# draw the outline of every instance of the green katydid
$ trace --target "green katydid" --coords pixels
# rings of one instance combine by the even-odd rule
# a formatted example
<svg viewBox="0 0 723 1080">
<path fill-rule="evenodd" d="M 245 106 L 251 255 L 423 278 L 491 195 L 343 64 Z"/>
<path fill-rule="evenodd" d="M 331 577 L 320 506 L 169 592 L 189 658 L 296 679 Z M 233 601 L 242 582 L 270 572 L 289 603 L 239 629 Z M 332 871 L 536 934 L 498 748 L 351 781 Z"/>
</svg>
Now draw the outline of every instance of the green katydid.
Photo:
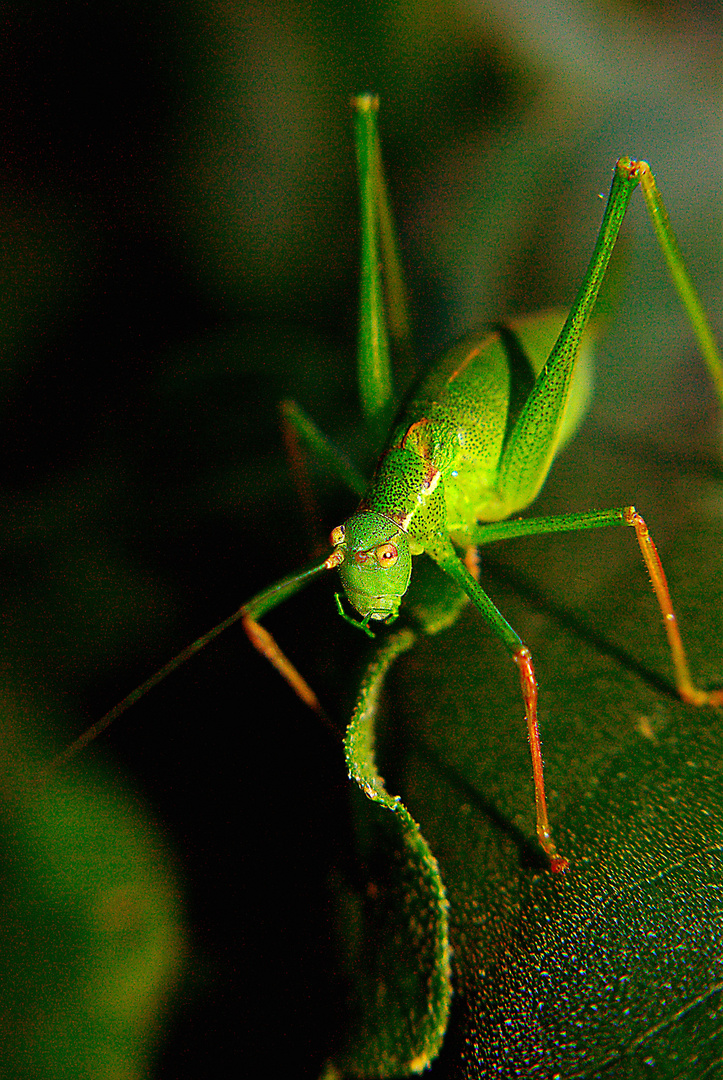
<svg viewBox="0 0 723 1080">
<path fill-rule="evenodd" d="M 567 860 L 555 850 L 548 819 L 537 717 L 537 684 L 530 651 L 476 581 L 473 554 L 479 545 L 508 538 L 622 525 L 633 527 L 662 612 L 674 663 L 677 690 L 684 700 L 701 705 L 723 705 L 723 690 L 701 691 L 692 682 L 659 556 L 642 518 L 630 507 L 533 519 L 510 519 L 535 501 L 558 450 L 574 434 L 586 405 L 586 367 L 589 362 L 589 322 L 630 197 L 637 186 L 641 186 L 656 234 L 723 403 L 723 365 L 704 313 L 685 267 L 648 164 L 623 158 L 618 161 L 595 249 L 581 286 L 568 315 L 556 311 L 520 318 L 469 335 L 450 349 L 419 384 L 398 413 L 369 486 L 296 405 L 286 403 L 286 419 L 295 436 L 362 499 L 356 513 L 331 532 L 332 553 L 266 588 L 168 663 L 79 738 L 57 761 L 67 760 L 163 678 L 240 618 L 254 646 L 268 658 L 307 705 L 324 715 L 317 697 L 258 620 L 324 571 L 338 567 L 348 602 L 361 618 L 349 616 L 337 595 L 339 614 L 371 635 L 370 623 L 393 621 L 410 581 L 413 557 L 425 553 L 462 589 L 518 667 L 532 757 L 539 840 L 554 872 L 566 870 Z M 353 99 L 361 197 L 362 261 L 359 374 L 362 409 L 369 428 L 379 438 L 391 419 L 394 405 L 389 354 L 387 319 L 394 339 L 407 348 L 409 333 L 402 279 L 382 169 L 377 126 L 378 99 L 369 94 Z M 457 549 L 466 549 L 470 557 L 462 560 Z"/>
</svg>

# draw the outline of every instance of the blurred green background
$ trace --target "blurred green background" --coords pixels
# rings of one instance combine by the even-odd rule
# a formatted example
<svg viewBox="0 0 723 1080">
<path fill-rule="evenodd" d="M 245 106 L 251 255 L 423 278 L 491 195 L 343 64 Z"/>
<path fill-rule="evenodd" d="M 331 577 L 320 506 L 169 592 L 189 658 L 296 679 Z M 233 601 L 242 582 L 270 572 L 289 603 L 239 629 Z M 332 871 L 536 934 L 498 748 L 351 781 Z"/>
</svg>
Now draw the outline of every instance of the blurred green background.
<svg viewBox="0 0 723 1080">
<path fill-rule="evenodd" d="M 329 879 L 351 856 L 346 827 L 346 784 L 340 751 L 235 632 L 159 689 L 40 797 L 24 785 L 34 768 L 182 646 L 306 556 L 311 542 L 283 456 L 275 403 L 291 395 L 364 461 L 353 386 L 358 230 L 348 99 L 353 91 L 378 90 L 384 153 L 410 281 L 421 358 L 476 322 L 571 299 L 592 247 L 614 161 L 623 153 L 651 161 L 704 301 L 720 319 L 720 14 L 718 5 L 660 3 L 192 3 L 11 3 L 3 13 L 1 226 L 3 671 L 4 683 L 5 900 L 15 913 L 3 932 L 4 1002 L 15 1076 L 196 1076 L 213 1061 L 241 1067 L 261 1046 L 280 1075 L 315 1076 L 344 1017 L 333 949 Z M 715 405 L 640 205 L 626 227 L 627 274 L 615 323 L 602 347 L 591 430 L 665 452 L 715 452 Z M 341 718 L 353 689 L 348 670 L 362 646 L 336 617 L 328 583 L 297 600 L 268 623 Z M 321 484 L 325 528 L 347 516 L 354 501 Z M 122 1006 L 93 1007 L 112 980 L 123 980 Z"/>
</svg>

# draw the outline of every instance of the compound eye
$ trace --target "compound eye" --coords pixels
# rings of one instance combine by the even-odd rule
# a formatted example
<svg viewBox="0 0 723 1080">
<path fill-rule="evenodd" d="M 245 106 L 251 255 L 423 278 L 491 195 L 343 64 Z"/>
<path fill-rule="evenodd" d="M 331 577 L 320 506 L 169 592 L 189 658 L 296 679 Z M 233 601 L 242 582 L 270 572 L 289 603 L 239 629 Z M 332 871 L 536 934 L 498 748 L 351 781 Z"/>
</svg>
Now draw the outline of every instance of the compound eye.
<svg viewBox="0 0 723 1080">
<path fill-rule="evenodd" d="M 345 527 L 342 525 L 334 528 L 331 533 L 330 538 L 330 542 L 333 547 L 336 547 L 344 541 L 345 537 Z"/>
<path fill-rule="evenodd" d="M 390 568 L 395 565 L 399 557 L 398 550 L 395 544 L 388 542 L 378 546 L 375 550 L 375 556 L 378 563 L 382 568 Z"/>
</svg>

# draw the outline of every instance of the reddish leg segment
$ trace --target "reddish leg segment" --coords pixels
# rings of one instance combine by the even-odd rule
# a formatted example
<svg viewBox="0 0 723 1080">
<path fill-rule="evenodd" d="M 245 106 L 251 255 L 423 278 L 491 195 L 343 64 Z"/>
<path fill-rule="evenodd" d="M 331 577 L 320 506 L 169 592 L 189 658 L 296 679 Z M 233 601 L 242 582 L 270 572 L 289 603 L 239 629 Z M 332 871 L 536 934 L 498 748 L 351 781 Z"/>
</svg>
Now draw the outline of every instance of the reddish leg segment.
<svg viewBox="0 0 723 1080">
<path fill-rule="evenodd" d="M 567 858 L 558 854 L 551 836 L 548 817 L 544 782 L 542 753 L 537 718 L 537 684 L 530 652 L 524 645 L 512 656 L 520 671 L 521 687 L 524 701 L 534 780 L 537 822 L 537 835 L 540 843 L 550 860 L 550 870 L 554 873 L 565 872 L 569 866 Z"/>
<path fill-rule="evenodd" d="M 428 551 L 431 556 L 468 595 L 495 635 L 504 645 L 519 669 L 533 769 L 537 821 L 536 828 L 538 839 L 550 862 L 551 871 L 557 873 L 564 872 L 569 866 L 568 860 L 559 854 L 552 839 L 548 817 L 544 781 L 542 753 L 537 714 L 537 684 L 530 652 L 519 636 L 508 623 L 475 579 L 474 574 L 458 557 L 450 543 Z M 469 560 L 472 548 L 468 548 L 467 556 Z M 475 567 L 475 560 L 471 559 L 473 571 Z"/>
<path fill-rule="evenodd" d="M 662 614 L 675 670 L 676 688 L 683 701 L 697 705 L 723 705 L 723 690 L 705 691 L 695 686 L 692 680 L 670 595 L 666 578 L 656 546 L 651 538 L 645 521 L 631 505 L 623 510 L 625 523 L 634 527 L 641 552 L 650 576 L 652 585 Z"/>
<path fill-rule="evenodd" d="M 700 689 L 693 683 L 670 595 L 666 578 L 657 549 L 649 533 L 646 523 L 633 506 L 606 510 L 553 516 L 545 518 L 505 521 L 477 526 L 473 532 L 473 540 L 479 544 L 518 537 L 587 530 L 624 524 L 635 529 L 637 540 L 650 577 L 663 619 L 674 665 L 676 690 L 682 699 L 689 704 L 718 706 L 723 705 L 723 689 L 708 691 Z"/>
</svg>

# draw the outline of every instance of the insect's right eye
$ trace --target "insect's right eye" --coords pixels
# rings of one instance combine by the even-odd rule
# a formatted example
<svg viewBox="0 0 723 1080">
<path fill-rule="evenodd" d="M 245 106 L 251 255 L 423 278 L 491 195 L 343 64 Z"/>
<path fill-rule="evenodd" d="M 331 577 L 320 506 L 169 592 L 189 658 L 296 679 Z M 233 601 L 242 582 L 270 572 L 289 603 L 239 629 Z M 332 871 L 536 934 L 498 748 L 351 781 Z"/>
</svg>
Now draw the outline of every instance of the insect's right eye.
<svg viewBox="0 0 723 1080">
<path fill-rule="evenodd" d="M 339 546 L 345 540 L 345 527 L 341 525 L 333 529 L 330 535 L 330 542 L 333 547 Z"/>
</svg>

